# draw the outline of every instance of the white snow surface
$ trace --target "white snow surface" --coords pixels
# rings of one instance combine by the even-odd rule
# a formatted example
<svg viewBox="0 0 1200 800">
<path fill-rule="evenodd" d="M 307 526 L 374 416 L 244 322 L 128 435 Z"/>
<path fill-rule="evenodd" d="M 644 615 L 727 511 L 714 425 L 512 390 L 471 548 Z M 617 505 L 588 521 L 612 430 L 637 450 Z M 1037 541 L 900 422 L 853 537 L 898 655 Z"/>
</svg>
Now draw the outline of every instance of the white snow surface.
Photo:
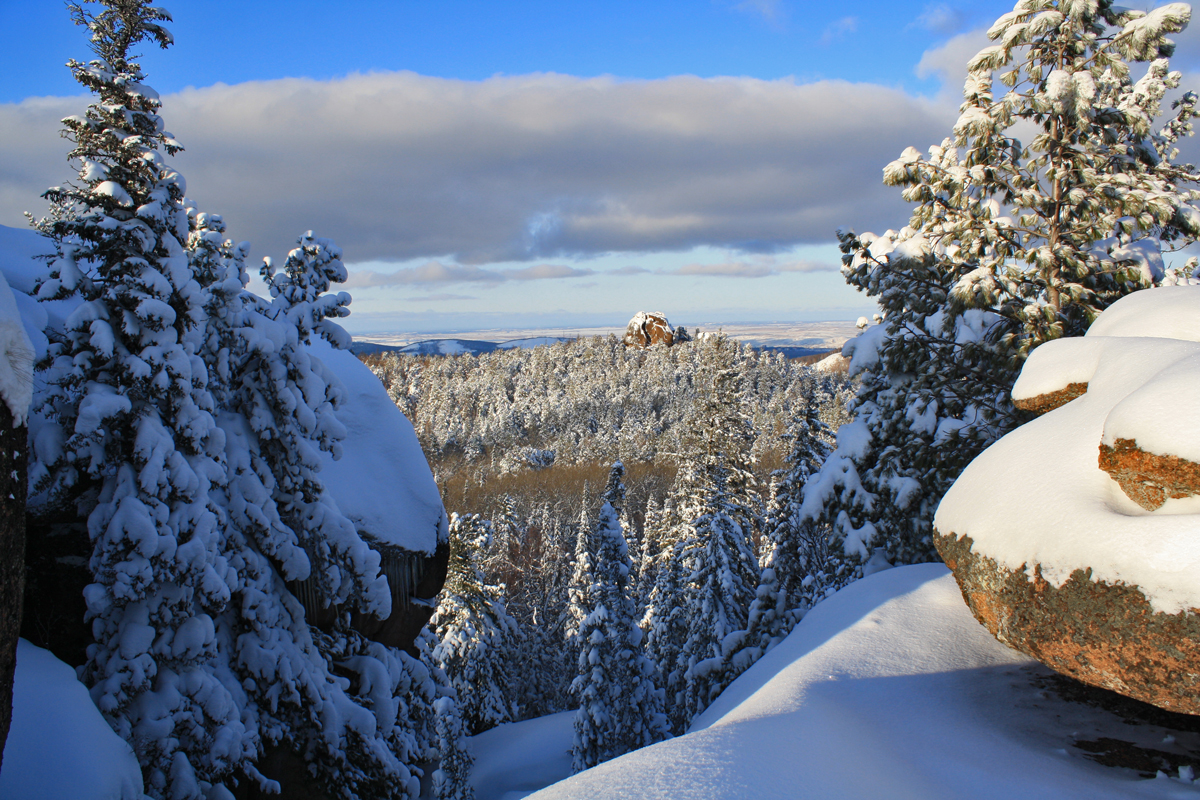
<svg viewBox="0 0 1200 800">
<path fill-rule="evenodd" d="M 131 747 L 113 732 L 93 703 L 87 689 L 77 680 L 74 670 L 48 652 L 22 639 L 18 641 L 16 674 L 13 695 L 13 718 L 4 751 L 0 780 L 0 798 L 7 800 L 129 800 L 144 798 L 140 768 Z"/>
<path fill-rule="evenodd" d="M 34 349 L 21 318 L 15 297 L 2 272 L 0 272 L 0 399 L 7 404 L 15 426 L 24 425 L 32 399 Z"/>
<path fill-rule="evenodd" d="M 1026 398 L 1076 382 L 1088 382 L 1087 393 L 1006 435 L 974 459 L 942 500 L 934 524 L 941 533 L 972 537 L 974 549 L 1011 569 L 1040 564 L 1044 578 L 1058 586 L 1076 570 L 1092 569 L 1092 580 L 1138 586 L 1156 611 L 1171 613 L 1200 606 L 1200 541 L 1195 534 L 1200 518 L 1200 499 L 1169 500 L 1153 514 L 1136 505 L 1098 465 L 1099 445 L 1132 438 L 1146 451 L 1200 461 L 1200 421 L 1183 410 L 1200 388 L 1200 287 L 1180 286 L 1145 290 L 1127 296 L 1101 314 L 1083 339 L 1057 340 L 1038 347 L 1027 361 L 1012 395 Z"/>
<path fill-rule="evenodd" d="M 566 778 L 571 774 L 575 711 L 567 711 L 521 722 L 503 724 L 470 738 L 470 748 L 475 760 L 471 780 L 477 800 L 518 800 L 544 787 Z"/>
<path fill-rule="evenodd" d="M 531 796 L 544 800 L 559 798 L 783 799 L 1006 800 L 1016 797 L 1080 798 L 1197 797 L 1200 788 L 1178 779 L 1143 780 L 1133 772 L 1099 766 L 1070 747 L 1074 741 L 1111 733 L 1115 718 L 1104 712 L 1050 698 L 1031 681 L 1049 673 L 1045 668 L 997 642 L 971 616 L 950 573 L 941 565 L 925 564 L 885 570 L 856 582 L 814 608 L 788 638 L 731 685 L 696 721 L 687 735 L 636 751 L 554 784 Z M 474 782 L 479 800 L 517 800 L 537 778 L 550 779 L 569 770 L 570 727 L 561 715 L 501 727 L 474 738 L 476 768 Z M 1161 740 L 1161 730 L 1146 733 Z"/>
<path fill-rule="evenodd" d="M 1178 339 L 1200 342 L 1200 285 L 1183 285 L 1153 288 L 1135 292 L 1124 297 L 1103 312 L 1090 327 L 1085 338 L 1123 336 L 1133 336 Z"/>
<path fill-rule="evenodd" d="M 342 458 L 336 461 L 326 452 L 320 478 L 336 500 L 339 510 L 373 538 L 414 552 L 431 553 L 448 535 L 448 522 L 437 487 L 412 425 L 391 399 L 377 377 L 349 351 L 335 350 L 321 339 L 312 344 L 313 353 L 343 382 L 347 396 L 338 416 L 347 431 Z"/>
</svg>

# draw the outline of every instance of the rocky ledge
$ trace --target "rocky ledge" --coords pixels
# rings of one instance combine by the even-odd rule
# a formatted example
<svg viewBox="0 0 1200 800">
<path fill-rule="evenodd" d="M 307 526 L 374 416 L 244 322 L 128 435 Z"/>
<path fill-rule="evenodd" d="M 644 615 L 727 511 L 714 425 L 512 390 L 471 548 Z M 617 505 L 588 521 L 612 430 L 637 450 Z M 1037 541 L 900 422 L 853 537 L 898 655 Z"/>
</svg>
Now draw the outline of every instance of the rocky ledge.
<svg viewBox="0 0 1200 800">
<path fill-rule="evenodd" d="M 973 550 L 971 538 L 935 533 L 936 548 L 954 574 L 970 611 L 999 641 L 1038 660 L 1061 674 L 1176 712 L 1200 715 L 1200 609 L 1171 614 L 1156 612 L 1137 587 L 1094 580 L 1090 570 L 1076 570 L 1059 586 L 1043 578 L 1041 567 L 1011 569 Z"/>
</svg>

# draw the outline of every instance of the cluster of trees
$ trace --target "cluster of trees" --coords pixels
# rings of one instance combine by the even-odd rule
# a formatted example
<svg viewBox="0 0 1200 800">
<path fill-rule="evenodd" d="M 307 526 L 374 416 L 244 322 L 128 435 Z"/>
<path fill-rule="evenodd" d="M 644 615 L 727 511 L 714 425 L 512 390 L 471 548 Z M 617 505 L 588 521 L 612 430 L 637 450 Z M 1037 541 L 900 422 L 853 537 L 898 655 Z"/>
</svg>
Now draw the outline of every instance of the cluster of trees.
<svg viewBox="0 0 1200 800">
<path fill-rule="evenodd" d="M 654 462 L 533 466 L 490 479 L 506 491 L 453 496 L 470 507 L 451 507 L 452 574 L 433 622 L 441 665 L 465 699 L 463 715 L 474 733 L 506 721 L 576 708 L 575 768 L 582 769 L 685 729 L 732 680 L 787 634 L 811 604 L 848 575 L 823 536 L 814 536 L 794 523 L 805 481 L 833 446 L 831 428 L 822 419 L 844 420 L 845 379 L 754 352 L 719 335 L 665 348 L 629 352 L 601 338 L 504 355 L 505 370 L 479 362 L 494 355 L 448 357 L 463 364 L 375 362 L 377 370 L 395 386 L 413 387 L 412 376 L 471 374 L 481 396 L 494 396 L 513 375 L 532 381 L 560 380 L 574 366 L 598 365 L 615 379 L 593 391 L 620 395 L 650 372 L 671 371 L 677 391 L 659 418 L 676 420 L 654 441 Z M 604 432 L 573 407 L 592 403 L 588 396 L 561 410 L 539 401 L 541 419 L 575 419 L 578 430 L 556 430 L 561 441 L 607 440 L 610 454 L 624 442 L 620 429 Z M 436 467 L 475 473 L 479 468 L 456 451 L 429 453 Z M 778 470 L 765 469 L 756 457 L 767 437 L 784 450 Z M 486 454 L 487 463 L 504 463 L 509 453 L 495 443 Z M 440 397 L 443 389 L 432 382 L 420 385 L 423 397 Z M 765 437 L 755 423 L 756 411 L 771 431 Z M 427 441 L 444 441 L 440 431 L 425 430 Z M 478 424 L 470 419 L 457 423 L 466 430 Z M 619 407 L 604 418 L 621 420 Z M 790 418 L 771 418 L 782 407 Z"/>
<path fill-rule="evenodd" d="M 479 484 L 504 474 L 556 464 L 573 465 L 621 460 L 629 464 L 669 460 L 680 451 L 699 386 L 697 379 L 716 348 L 731 347 L 731 358 L 745 388 L 746 409 L 757 433 L 753 447 L 755 459 L 777 465 L 781 459 L 789 420 L 807 401 L 806 368 L 776 352 L 762 351 L 709 334 L 702 337 L 670 347 L 626 348 L 618 337 L 593 337 L 529 349 L 499 350 L 476 356 L 438 357 L 392 355 L 367 357 L 368 362 L 416 428 L 421 444 L 440 480 L 458 473 L 470 472 Z M 836 426 L 847 419 L 839 404 L 826 407 L 827 423 Z"/>
</svg>

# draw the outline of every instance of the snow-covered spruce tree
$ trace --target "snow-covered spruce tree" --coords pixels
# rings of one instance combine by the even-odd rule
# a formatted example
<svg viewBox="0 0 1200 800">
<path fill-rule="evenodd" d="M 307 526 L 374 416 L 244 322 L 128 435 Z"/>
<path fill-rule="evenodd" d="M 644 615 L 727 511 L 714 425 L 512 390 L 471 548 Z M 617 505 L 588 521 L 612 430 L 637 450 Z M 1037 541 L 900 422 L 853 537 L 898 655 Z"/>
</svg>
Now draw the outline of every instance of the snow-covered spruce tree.
<svg viewBox="0 0 1200 800">
<path fill-rule="evenodd" d="M 39 226 L 58 248 L 37 294 L 41 299 L 79 298 L 61 339 L 52 343 L 43 368 L 47 387 L 40 409 L 53 423 L 37 441 L 31 479 L 56 496 L 69 496 L 85 514 L 94 548 L 89 565 L 96 581 L 84 592 L 96 642 L 89 647 L 85 676 L 97 705 L 121 736 L 136 745 L 151 795 L 196 798 L 231 773 L 255 750 L 238 711 L 237 690 L 209 666 L 219 655 L 214 619 L 231 599 L 232 568 L 221 554 L 219 516 L 209 494 L 223 479 L 223 437 L 215 422 L 207 371 L 188 335 L 203 321 L 203 293 L 189 266 L 182 178 L 164 164 L 161 150 L 173 155 L 180 148 L 163 130 L 156 93 L 144 85 L 140 66 L 129 57 L 129 49 L 146 39 L 165 48 L 172 40 L 161 24 L 170 16 L 137 0 L 124 0 L 93 15 L 77 4 L 68 7 L 77 23 L 88 25 L 95 61 L 68 63 L 77 81 L 100 97 L 84 114 L 63 120 L 79 170 L 78 182 L 47 191 L 54 210 Z"/>
<path fill-rule="evenodd" d="M 218 216 L 193 213 L 189 252 L 195 276 L 209 279 L 201 354 L 209 365 L 225 443 L 226 483 L 215 496 L 224 518 L 223 554 L 236 571 L 233 600 L 218 619 L 219 651 L 230 654 L 230 669 L 241 678 L 243 718 L 253 721 L 252 738 L 303 754 L 314 776 L 333 797 L 351 797 L 394 785 L 411 795 L 417 791 L 413 765 L 436 754 L 435 719 L 430 705 L 438 695 L 454 691 L 416 658 L 370 641 L 346 624 L 346 610 L 384 616 L 391 607 L 389 590 L 378 570 L 379 558 L 359 536 L 352 523 L 327 501 L 318 475 L 320 450 L 338 451 L 344 431 L 335 414 L 343 393 L 339 382 L 306 347 L 315 332 L 342 346 L 347 334 L 329 318 L 343 316 L 348 296 L 325 294 L 331 282 L 346 278 L 334 244 L 305 234 L 278 274 L 267 264 L 263 271 L 274 296 L 268 302 L 246 291 L 245 247 L 223 239 L 224 225 Z M 327 631 L 317 630 L 285 583 L 312 577 L 328 618 Z M 348 686 L 333 670 L 355 678 Z"/>
<path fill-rule="evenodd" d="M 719 336 L 704 343 L 706 362 L 697 380 L 703 388 L 692 414 L 693 433 L 689 438 L 672 495 L 680 524 L 666 542 L 646 616 L 651 635 L 648 645 L 663 678 L 673 733 L 680 733 L 735 677 L 729 648 L 739 644 L 760 574 L 752 543 L 758 528 L 760 502 L 750 460 L 755 430 L 740 408 L 741 393 L 734 364 L 736 353 L 732 344 Z M 673 603 L 682 611 L 676 612 L 667 605 Z"/>
<path fill-rule="evenodd" d="M 1200 233 L 1194 167 L 1174 163 L 1178 138 L 1190 134 L 1197 98 L 1189 92 L 1174 104 L 1175 114 L 1156 130 L 1164 93 L 1180 83 L 1166 62 L 1174 46 L 1165 36 L 1186 26 L 1191 9 L 1178 3 L 1146 12 L 1120 9 L 1106 0 L 1023 0 L 988 31 L 995 43 L 972 60 L 955 134 L 923 156 L 911 147 L 884 170 L 885 183 L 903 187 L 905 199 L 916 203 L 908 228 L 882 236 L 841 234 L 846 280 L 880 302 L 886 320 L 848 345 L 852 372 L 863 379 L 855 404 L 856 420 L 838 433 L 838 447 L 805 497 L 804 518 L 833 528 L 836 584 L 849 579 L 872 548 L 885 548 L 888 557 L 906 563 L 934 558 L 930 537 L 933 514 L 944 492 L 977 453 L 1021 420 L 1007 394 L 1029 350 L 1048 339 L 1084 334 L 1093 317 L 1123 294 L 1148 286 L 1162 276 L 1161 248 L 1187 245 Z M 1026 144 L 1015 137 L 1025 129 L 1034 135 Z M 1131 62 L 1148 62 L 1135 77 Z"/>
<path fill-rule="evenodd" d="M 108 0 L 97 14 L 71 4 L 73 18 L 90 29 L 95 61 L 69 64 L 78 80 L 100 96 L 85 114 L 63 121 L 80 170 L 78 182 L 49 190 L 52 212 L 37 224 L 58 250 L 37 293 L 42 298 L 72 298 L 79 304 L 42 365 L 47 388 L 39 406 L 49 422 L 35 444 L 32 481 L 55 502 L 71 503 L 87 518 L 94 582 L 85 591 L 94 637 L 83 674 L 98 705 L 117 731 L 134 745 L 153 797 L 228 797 L 226 787 L 249 779 L 268 791 L 273 785 L 253 765 L 266 746 L 279 745 L 300 752 L 327 795 L 346 798 L 388 792 L 416 795 L 420 783 L 407 765 L 435 756 L 432 702 L 448 689 L 421 661 L 374 643 L 338 623 L 325 633 L 311 627 L 283 580 L 306 578 L 317 565 L 319 589 L 328 602 L 381 615 L 391 602 L 375 556 L 341 515 L 321 501 L 317 453 L 338 448 L 340 384 L 302 348 L 314 333 L 341 344 L 347 335 L 327 318 L 342 316 L 349 296 L 324 294 L 330 283 L 346 276 L 331 245 L 307 239 L 281 275 L 267 274 L 275 297 L 267 303 L 243 291 L 245 247 L 223 241 L 220 218 L 187 212 L 182 179 L 162 161 L 180 148 L 163 130 L 158 101 L 129 52 L 142 40 L 168 46 L 167 13 L 140 0 Z"/>
<path fill-rule="evenodd" d="M 518 718 L 519 710 L 510 698 L 509 685 L 513 678 L 508 661 L 519 635 L 517 624 L 505 607 L 503 586 L 488 585 L 480 564 L 492 544 L 490 524 L 476 515 L 452 514 L 450 524 L 450 562 L 447 580 L 431 625 L 439 640 L 432 654 L 447 675 L 457 694 L 460 711 L 468 733 L 475 734 Z"/>
<path fill-rule="evenodd" d="M 574 708 L 570 685 L 576 673 L 577 653 L 574 642 L 575 623 L 570 614 L 570 583 L 572 576 L 572 558 L 576 529 L 569 512 L 563 514 L 569 498 L 559 498 L 552 509 L 550 502 L 543 502 L 536 521 L 538 549 L 526 562 L 525 572 L 517 580 L 521 586 L 522 636 L 514 655 L 515 663 L 521 665 L 517 696 L 523 717 L 530 718 Z"/>
<path fill-rule="evenodd" d="M 803 414 L 795 419 L 788 435 L 792 442 L 784 470 L 777 480 L 764 517 L 764 543 L 761 576 L 748 615 L 748 623 L 744 639 L 737 646 L 735 670 L 740 673 L 784 638 L 809 608 L 805 589 L 812 584 L 814 567 L 823 564 L 826 554 L 824 537 L 814 535 L 814 527 L 801 521 L 800 514 L 804 487 L 810 477 L 817 473 L 830 452 L 830 433 L 820 418 L 822 400 L 829 400 L 817 394 L 817 386 L 813 387 Z"/>
<path fill-rule="evenodd" d="M 466 733 L 459 710 L 452 697 L 441 697 L 434 704 L 437 717 L 437 729 L 441 745 L 439 765 L 432 775 L 433 795 L 440 800 L 474 800 L 475 794 L 469 778 L 474 760 L 467 746 Z"/>
<path fill-rule="evenodd" d="M 581 556 L 590 566 L 580 571 L 592 579 L 584 590 L 586 614 L 579 628 L 579 671 L 572 688 L 580 704 L 574 721 L 573 769 L 578 772 L 666 737 L 666 720 L 661 709 L 661 695 L 654 685 L 654 666 L 642 652 L 642 632 L 635 620 L 636 609 L 630 581 L 631 563 L 620 519 L 624 500 L 624 466 L 618 461 L 612 467 L 597 520 Z"/>
</svg>

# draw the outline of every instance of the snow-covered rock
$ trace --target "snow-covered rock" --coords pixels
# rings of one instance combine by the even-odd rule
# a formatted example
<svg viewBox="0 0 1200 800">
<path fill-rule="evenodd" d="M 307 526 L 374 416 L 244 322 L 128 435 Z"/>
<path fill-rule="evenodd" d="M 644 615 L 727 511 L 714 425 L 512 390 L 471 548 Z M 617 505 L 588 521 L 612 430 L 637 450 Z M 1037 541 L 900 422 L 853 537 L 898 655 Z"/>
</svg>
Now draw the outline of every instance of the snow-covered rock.
<svg viewBox="0 0 1200 800">
<path fill-rule="evenodd" d="M 131 747 L 114 733 L 95 706 L 86 688 L 76 678 L 75 671 L 48 652 L 22 639 L 18 642 L 16 675 L 13 693 L 13 721 L 4 749 L 0 781 L 0 798 L 7 800 L 140 800 L 144 797 L 141 771 Z"/>
<path fill-rule="evenodd" d="M 1175 710 L 1200 714 L 1200 541 L 1196 536 L 1200 516 L 1200 446 L 1200 424 L 1187 409 L 1200 386 L 1200 286 L 1177 286 L 1146 290 L 1126 297 L 1101 314 L 1084 338 L 1053 341 L 1035 350 L 1013 390 L 1014 401 L 1048 412 L 1004 437 L 974 460 L 943 499 L 935 519 L 939 551 L 952 566 L 975 615 L 1003 641 L 1072 676 Z"/>
<path fill-rule="evenodd" d="M 448 522 L 438 490 L 412 425 L 391 399 L 378 378 L 356 357 L 348 351 L 335 350 L 322 340 L 316 340 L 310 348 L 339 378 L 347 391 L 343 408 L 338 415 L 347 430 L 342 458 L 336 460 L 324 452 L 321 478 L 336 500 L 340 511 L 377 541 L 400 547 L 410 552 L 432 554 L 438 543 L 447 539 Z"/>
<path fill-rule="evenodd" d="M 896 798 L 998 800 L 1024 796 L 1096 800 L 1144 797 L 1193 797 L 1197 790 L 1182 779 L 1141 780 L 1133 771 L 1101 767 L 1074 745 L 1096 737 L 1115 737 L 1147 747 L 1169 748 L 1181 759 L 1186 748 L 1161 743 L 1168 732 L 1156 727 L 1127 725 L 1110 713 L 1060 699 L 1041 688 L 1051 672 L 998 643 L 970 618 L 953 580 L 942 565 L 926 564 L 889 569 L 858 581 L 816 606 L 784 641 L 738 679 L 696 721 L 686 735 L 630 753 L 544 788 L 534 798 L 658 798 L 710 800 L 754 798 L 818 798 L 825 800 Z M 541 781 L 566 776 L 572 731 L 565 714 L 501 727 L 474 738 L 475 786 L 479 800 L 522 797 Z"/>
</svg>

